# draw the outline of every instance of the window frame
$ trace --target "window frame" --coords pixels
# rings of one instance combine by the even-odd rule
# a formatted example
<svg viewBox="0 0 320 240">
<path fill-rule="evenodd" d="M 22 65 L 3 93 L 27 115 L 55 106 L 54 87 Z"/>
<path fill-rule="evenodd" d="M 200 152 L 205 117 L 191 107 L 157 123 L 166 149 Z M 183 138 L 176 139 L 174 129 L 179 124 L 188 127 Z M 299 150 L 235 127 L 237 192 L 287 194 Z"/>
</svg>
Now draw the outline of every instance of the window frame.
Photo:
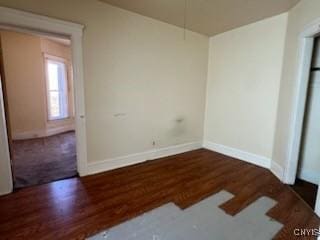
<svg viewBox="0 0 320 240">
<path fill-rule="evenodd" d="M 54 55 L 44 54 L 45 75 L 46 95 L 46 109 L 47 121 L 49 122 L 58 121 L 62 121 L 70 118 L 70 108 L 69 103 L 70 105 L 69 96 L 69 73 L 68 75 L 69 67 L 68 60 L 64 58 L 55 56 Z M 66 105 L 66 113 L 67 113 L 65 117 L 53 117 L 51 116 L 50 107 L 50 91 L 49 86 L 48 65 L 48 61 L 60 63 L 64 64 L 65 68 L 64 74 L 65 76 L 65 85 L 63 93 L 65 95 L 67 107 Z M 60 92 L 61 94 L 61 91 L 57 91 Z"/>
</svg>

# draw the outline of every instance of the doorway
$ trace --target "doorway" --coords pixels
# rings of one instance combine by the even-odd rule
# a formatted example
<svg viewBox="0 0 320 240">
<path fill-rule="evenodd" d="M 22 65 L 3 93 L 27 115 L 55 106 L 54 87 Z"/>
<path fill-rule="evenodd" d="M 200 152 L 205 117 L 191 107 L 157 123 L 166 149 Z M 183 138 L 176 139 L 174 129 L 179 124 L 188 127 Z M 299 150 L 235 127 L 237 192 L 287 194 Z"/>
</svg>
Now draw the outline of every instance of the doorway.
<svg viewBox="0 0 320 240">
<path fill-rule="evenodd" d="M 22 29 L 42 34 L 47 36 L 66 37 L 71 39 L 73 70 L 72 72 L 74 81 L 75 120 L 76 138 L 77 171 L 81 177 L 87 175 L 87 154 L 86 131 L 85 101 L 84 90 L 83 61 L 82 37 L 84 25 L 79 24 L 52 18 L 19 10 L 12 9 L 4 7 L 0 7 L 0 25 L 15 29 Z M 13 190 L 12 171 L 9 150 L 6 121 L 4 110 L 4 101 L 1 90 L 0 97 L 0 165 L 0 195 L 11 193 Z M 4 89 L 0 83 L 0 90 Z"/>
<path fill-rule="evenodd" d="M 320 38 L 316 37 L 314 40 L 314 45 L 312 53 L 312 58 L 307 90 L 307 94 L 306 101 L 302 131 L 300 148 L 296 180 L 293 188 L 314 210 L 316 200 L 318 184 L 320 183 L 320 126 L 319 124 L 320 120 Z"/>
<path fill-rule="evenodd" d="M 34 32 L 9 30 L 4 28 L 0 30 L 1 52 L 1 70 L 5 111 L 9 146 L 13 172 L 14 188 L 19 188 L 32 186 L 77 176 L 77 170 L 76 147 L 74 98 L 71 45 L 70 39 L 42 35 Z"/>
<path fill-rule="evenodd" d="M 310 205 L 320 217 L 320 202 L 319 179 L 314 181 L 314 183 L 302 179 L 304 174 L 305 170 L 306 162 L 301 162 L 309 156 L 314 155 L 312 152 L 320 145 L 319 138 L 317 138 L 316 147 L 310 143 L 310 129 L 308 134 L 307 128 L 310 123 L 311 116 L 319 112 L 313 110 L 311 115 L 310 109 L 317 108 L 314 100 L 317 95 L 313 84 L 317 81 L 316 73 L 317 63 L 318 39 L 320 32 L 320 18 L 306 27 L 301 33 L 299 37 L 299 64 L 297 70 L 296 87 L 293 102 L 293 108 L 291 117 L 289 142 L 288 151 L 284 173 L 283 181 L 297 189 L 302 188 L 301 192 L 312 192 L 312 202 L 316 203 Z M 318 158 L 316 162 L 320 162 Z M 308 154 L 305 153 L 307 149 Z"/>
</svg>

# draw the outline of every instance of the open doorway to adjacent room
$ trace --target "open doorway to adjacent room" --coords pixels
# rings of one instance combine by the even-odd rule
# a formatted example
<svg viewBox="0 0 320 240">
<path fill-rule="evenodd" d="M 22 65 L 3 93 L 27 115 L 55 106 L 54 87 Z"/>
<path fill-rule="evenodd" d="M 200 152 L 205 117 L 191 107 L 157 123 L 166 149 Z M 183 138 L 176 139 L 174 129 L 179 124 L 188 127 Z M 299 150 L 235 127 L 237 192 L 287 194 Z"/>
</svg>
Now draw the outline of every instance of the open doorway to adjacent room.
<svg viewBox="0 0 320 240">
<path fill-rule="evenodd" d="M 298 163 L 297 174 L 295 183 L 292 187 L 313 209 L 315 208 L 318 186 L 320 179 L 320 124 L 319 126 L 320 118 L 320 40 L 317 36 L 314 40 L 314 44 L 312 54 L 311 66 L 309 71 L 309 75 L 305 105 L 305 110 L 303 118 L 303 123 Z"/>
<path fill-rule="evenodd" d="M 0 54 L 1 78 L 4 94 L 5 111 L 9 144 L 15 189 L 41 184 L 72 177 L 77 176 L 77 167 L 75 121 L 74 94 L 71 41 L 67 38 L 44 35 L 36 32 L 0 27 L 1 55 Z"/>
</svg>

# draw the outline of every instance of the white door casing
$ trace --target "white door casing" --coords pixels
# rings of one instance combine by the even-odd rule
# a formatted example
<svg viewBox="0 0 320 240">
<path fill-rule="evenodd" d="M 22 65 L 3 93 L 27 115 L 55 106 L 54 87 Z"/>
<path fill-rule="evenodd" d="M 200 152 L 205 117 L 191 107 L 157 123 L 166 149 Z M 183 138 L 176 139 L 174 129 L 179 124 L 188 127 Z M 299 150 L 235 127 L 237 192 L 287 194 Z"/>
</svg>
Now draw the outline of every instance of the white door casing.
<svg viewBox="0 0 320 240">
<path fill-rule="evenodd" d="M 77 154 L 77 166 L 79 175 L 83 176 L 87 175 L 87 151 L 86 136 L 85 113 L 84 86 L 83 67 L 82 44 L 83 25 L 56 19 L 9 8 L 0 7 L 0 25 L 9 28 L 25 30 L 40 33 L 44 35 L 55 36 L 63 36 L 71 39 L 74 85 L 75 107 L 76 142 Z M 3 105 L 3 98 L 0 94 L 0 164 L 0 168 L 6 172 L 0 174 L 0 195 L 12 192 L 13 188 L 9 154 L 8 153 L 8 144 Z"/>
<path fill-rule="evenodd" d="M 319 36 L 320 32 L 320 17 L 304 28 L 302 32 L 299 37 L 299 62 L 297 75 L 295 92 L 293 102 L 293 110 L 291 116 L 290 124 L 289 143 L 286 162 L 285 171 L 284 182 L 288 184 L 293 184 L 296 178 L 299 158 L 300 147 L 303 125 L 307 95 L 311 64 L 315 37 Z M 317 200 L 316 203 L 315 211 L 320 217 L 320 192 L 318 188 Z M 320 140 L 319 143 L 320 146 Z"/>
</svg>

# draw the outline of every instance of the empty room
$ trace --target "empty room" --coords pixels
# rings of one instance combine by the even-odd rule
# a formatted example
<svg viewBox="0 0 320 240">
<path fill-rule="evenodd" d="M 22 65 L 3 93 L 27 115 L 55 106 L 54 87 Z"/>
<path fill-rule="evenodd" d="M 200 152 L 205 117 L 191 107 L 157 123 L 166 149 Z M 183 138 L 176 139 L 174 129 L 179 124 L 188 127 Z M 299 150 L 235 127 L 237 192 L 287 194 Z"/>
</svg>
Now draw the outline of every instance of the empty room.
<svg viewBox="0 0 320 240">
<path fill-rule="evenodd" d="M 320 178 L 320 88 L 320 0 L 47 0 L 0 0 L 0 239 L 54 240 L 58 239 L 115 240 L 219 240 L 320 239 L 320 193 L 318 189 Z"/>
<path fill-rule="evenodd" d="M 3 91 L 5 106 L 5 112 L 10 153 L 11 157 L 14 188 L 17 189 L 52 182 L 56 180 L 77 176 L 76 159 L 73 97 L 72 76 L 71 71 L 72 70 L 70 40 L 45 36 L 31 32 L 25 32 L 9 30 L 0 30 L 2 74 Z"/>
</svg>

